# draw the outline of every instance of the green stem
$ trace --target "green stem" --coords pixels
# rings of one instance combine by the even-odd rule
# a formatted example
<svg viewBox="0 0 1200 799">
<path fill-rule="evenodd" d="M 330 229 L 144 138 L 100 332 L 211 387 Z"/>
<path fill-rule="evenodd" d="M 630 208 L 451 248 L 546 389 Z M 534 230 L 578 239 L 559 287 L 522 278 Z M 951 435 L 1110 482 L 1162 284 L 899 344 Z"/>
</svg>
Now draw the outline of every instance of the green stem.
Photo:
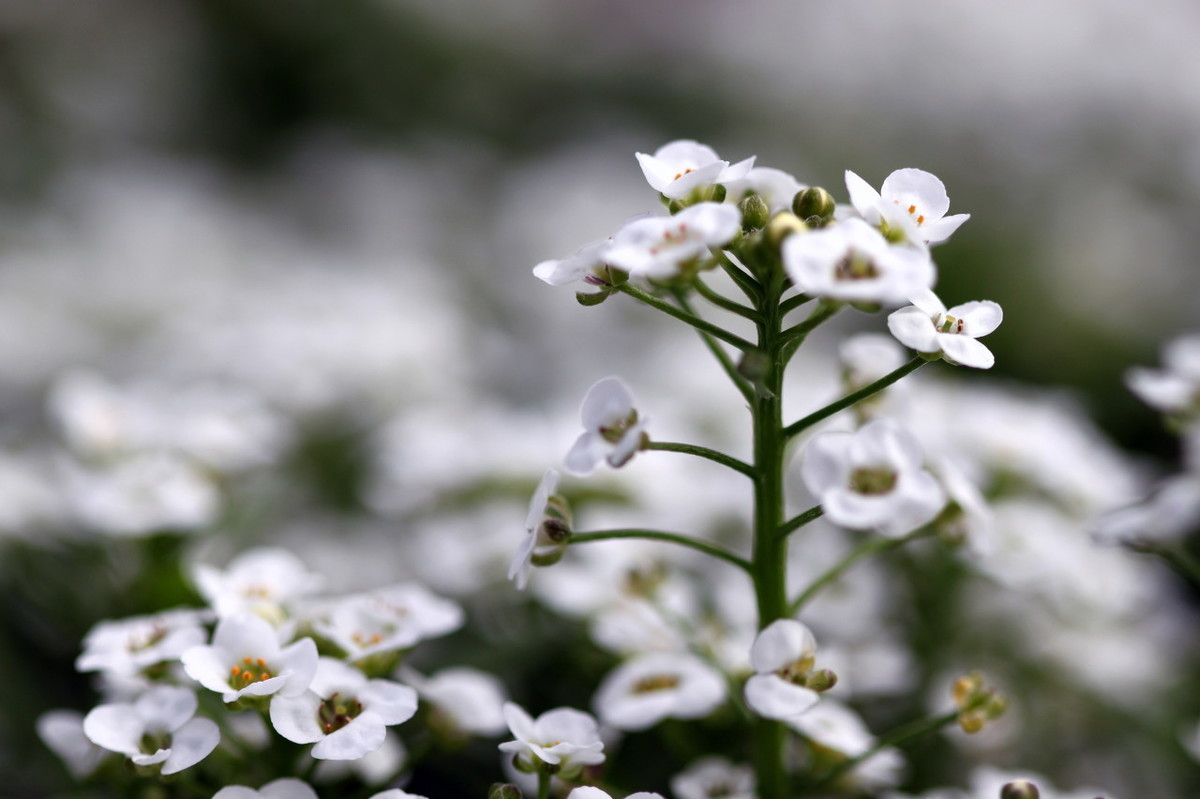
<svg viewBox="0 0 1200 799">
<path fill-rule="evenodd" d="M 616 286 L 616 290 L 629 295 L 640 301 L 653 307 L 690 325 L 695 328 L 744 351 L 752 348 L 751 343 L 734 334 L 691 313 L 675 307 L 664 301 L 628 283 L 623 283 Z"/>
<path fill-rule="evenodd" d="M 681 443 L 651 441 L 643 449 L 654 451 L 666 451 L 694 455 L 715 462 L 747 476 L 753 478 L 755 474 L 754 468 L 748 464 L 742 461 L 715 450 L 700 446 Z"/>
<path fill-rule="evenodd" d="M 822 506 L 818 505 L 794 517 L 780 527 L 776 534 L 778 537 L 784 538 L 818 518 L 824 514 L 824 510 Z"/>
<path fill-rule="evenodd" d="M 715 306 L 750 320 L 758 319 L 758 313 L 753 309 L 731 300 L 720 294 L 710 287 L 701 279 L 697 276 L 694 285 L 698 293 Z"/>
<path fill-rule="evenodd" d="M 812 295 L 801 293 L 793 296 L 782 302 L 780 307 L 781 313 L 785 315 L 807 303 L 813 299 Z"/>
<path fill-rule="evenodd" d="M 892 372 L 795 422 L 784 429 L 784 435 L 789 439 L 823 420 L 876 394 L 929 362 L 921 356 L 917 356 Z"/>
<path fill-rule="evenodd" d="M 743 268 L 732 262 L 728 254 L 722 251 L 718 254 L 717 262 L 750 300 L 760 305 L 763 298 L 763 287 L 753 276 L 746 272 Z"/>
<path fill-rule="evenodd" d="M 703 331 L 698 331 L 703 341 L 747 403 L 753 402 L 754 391 L 752 386 L 739 372 L 737 366 L 718 342 L 710 335 Z M 675 296 L 680 306 L 689 313 L 694 313 L 686 298 L 682 292 L 677 292 Z"/>
<path fill-rule="evenodd" d="M 781 333 L 783 322 L 779 299 L 784 288 L 781 269 L 765 287 L 758 309 L 762 319 L 756 325 L 759 350 L 765 355 L 764 369 L 752 406 L 755 479 L 754 495 L 755 509 L 752 563 L 760 630 L 787 614 L 786 568 L 787 537 L 778 535 L 785 513 L 783 485 L 785 438 L 782 434 L 782 394 L 786 344 Z M 759 798 L 764 799 L 784 799 L 789 791 L 785 758 L 786 730 L 782 722 L 759 718 L 755 723 L 755 763 Z"/>
<path fill-rule="evenodd" d="M 537 799 L 549 799 L 551 790 L 551 784 L 552 778 L 550 772 L 545 768 L 538 768 L 538 775 Z"/>
<path fill-rule="evenodd" d="M 600 531 L 577 533 L 572 533 L 569 540 L 570 545 L 600 541 L 634 538 L 633 539 L 655 540 L 673 543 L 699 551 L 738 567 L 749 574 L 753 572 L 750 562 L 727 549 L 711 542 L 676 533 L 636 528 L 623 528 Z"/>
<path fill-rule="evenodd" d="M 842 761 L 817 780 L 812 787 L 816 790 L 823 788 L 834 781 L 839 777 L 884 750 L 908 741 L 937 731 L 955 722 L 962 711 L 957 710 L 943 715 L 917 720 L 904 725 L 880 738 L 874 746 L 860 754 Z"/>
<path fill-rule="evenodd" d="M 932 527 L 923 527 L 901 538 L 872 537 L 863 542 L 853 550 L 841 561 L 816 578 L 791 604 L 789 610 L 792 616 L 798 615 L 801 609 L 823 588 L 835 581 L 855 564 L 872 555 L 898 548 L 911 541 L 934 534 Z"/>
</svg>

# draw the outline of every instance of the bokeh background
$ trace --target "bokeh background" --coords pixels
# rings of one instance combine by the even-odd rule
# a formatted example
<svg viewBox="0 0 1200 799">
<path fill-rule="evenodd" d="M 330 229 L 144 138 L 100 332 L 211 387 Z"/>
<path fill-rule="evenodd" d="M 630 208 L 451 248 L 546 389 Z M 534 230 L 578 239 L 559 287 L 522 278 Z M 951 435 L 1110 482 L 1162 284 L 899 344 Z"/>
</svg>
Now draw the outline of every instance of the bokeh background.
<svg viewBox="0 0 1200 799">
<path fill-rule="evenodd" d="M 1005 307 L 1005 324 L 987 341 L 998 361 L 988 380 L 1035 387 L 1037 399 L 1097 425 L 1139 475 L 1174 469 L 1180 453 L 1157 415 L 1128 394 L 1121 375 L 1133 364 L 1156 364 L 1162 340 L 1200 325 L 1200 6 L 1188 0 L 1012 0 L 1008 3 L 730 0 L 507 0 L 292 0 L 8 0 L 0 8 L 0 587 L 8 600 L 0 614 L 0 778 L 21 795 L 50 795 L 71 783 L 31 733 L 33 717 L 50 706 L 90 707 L 95 697 L 70 667 L 83 632 L 98 619 L 187 601 L 185 585 L 132 586 L 155 556 L 123 539 L 98 562 L 94 531 L 147 525 L 136 502 L 113 499 L 75 467 L 66 408 L 91 389 L 136 391 L 177 437 L 216 415 L 224 482 L 216 490 L 181 481 L 171 507 L 215 530 L 188 557 L 222 561 L 253 542 L 288 540 L 345 587 L 414 571 L 414 565 L 346 554 L 407 534 L 437 589 L 464 597 L 486 579 L 471 572 L 469 529 L 515 543 L 528 491 L 574 436 L 577 399 L 596 378 L 616 371 L 661 396 L 686 387 L 662 422 L 713 428 L 726 411 L 698 403 L 700 347 L 647 312 L 616 301 L 590 310 L 529 276 L 533 263 L 567 254 L 653 204 L 633 156 L 676 138 L 699 138 L 733 161 L 750 155 L 844 198 L 843 171 L 850 168 L 876 186 L 894 168 L 916 166 L 940 175 L 968 225 L 937 251 L 940 294 L 950 303 L 988 297 Z M 1128 796 L 1164 796 L 1196 781 L 1178 744 L 1159 735 L 1153 794 L 1128 793 L 1138 774 L 1114 769 Z M 882 329 L 881 318 L 857 315 L 839 329 Z M 1195 692 L 1179 691 L 1179 708 L 1200 716 Z M 1177 584 L 1172 615 L 1194 600 Z M 517 638 L 483 639 L 496 652 Z M 732 391 L 713 398 L 736 408 Z"/>
</svg>

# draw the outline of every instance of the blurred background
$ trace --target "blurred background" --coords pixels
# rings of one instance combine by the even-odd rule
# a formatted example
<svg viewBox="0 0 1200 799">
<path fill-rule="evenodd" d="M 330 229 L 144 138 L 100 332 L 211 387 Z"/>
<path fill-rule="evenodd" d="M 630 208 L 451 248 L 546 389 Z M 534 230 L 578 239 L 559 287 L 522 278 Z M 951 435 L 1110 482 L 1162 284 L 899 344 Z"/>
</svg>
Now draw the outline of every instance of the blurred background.
<svg viewBox="0 0 1200 799">
<path fill-rule="evenodd" d="M 502 553 L 515 545 L 528 492 L 574 437 L 578 399 L 595 379 L 616 371 L 662 402 L 653 414 L 670 428 L 712 430 L 737 402 L 732 391 L 713 389 L 715 408 L 685 401 L 706 383 L 690 366 L 705 357 L 693 340 L 626 302 L 588 309 L 529 276 L 532 265 L 609 234 L 622 219 L 655 206 L 633 156 L 676 138 L 698 138 L 732 162 L 753 155 L 845 200 L 844 169 L 877 186 L 896 167 L 920 167 L 941 177 L 968 224 L 935 252 L 947 304 L 987 297 L 1005 307 L 1005 324 L 986 341 L 998 360 L 987 381 L 1026 386 L 1081 425 L 1092 419 L 1137 480 L 1178 464 L 1176 441 L 1122 383 L 1131 364 L 1157 365 L 1162 340 L 1200 326 L 1200 6 L 1189 0 L 1012 0 L 1004 4 L 673 0 L 506 0 L 292 0 L 8 0 L 0 8 L 0 563 L 7 608 L 0 615 L 0 680 L 9 687 L 0 709 L 0 775 L 31 797 L 65 789 L 70 780 L 30 733 L 33 717 L 48 707 L 89 708 L 95 697 L 70 667 L 82 635 L 97 619 L 157 609 L 190 599 L 182 579 L 132 587 L 157 556 L 138 538 L 146 529 L 212 528 L 187 556 L 223 563 L 248 544 L 288 539 L 337 584 L 382 583 L 416 567 L 341 554 L 409 530 L 425 580 L 462 598 L 487 579 L 471 572 L 461 530 L 486 530 Z M 201 475 L 159 461 L 118 477 L 96 445 L 140 436 L 203 456 Z M 1178 790 L 1189 762 L 1162 724 L 1156 797 Z M 882 318 L 857 314 L 839 329 L 883 330 Z M 119 542 L 94 572 L 97 530 Z M 1181 692 L 1180 708 L 1200 716 L 1194 692 Z M 1141 775 L 1116 769 L 1126 797 Z M 1175 584 L 1173 609 L 1192 600 Z M 114 405 L 130 415 L 112 430 Z"/>
</svg>

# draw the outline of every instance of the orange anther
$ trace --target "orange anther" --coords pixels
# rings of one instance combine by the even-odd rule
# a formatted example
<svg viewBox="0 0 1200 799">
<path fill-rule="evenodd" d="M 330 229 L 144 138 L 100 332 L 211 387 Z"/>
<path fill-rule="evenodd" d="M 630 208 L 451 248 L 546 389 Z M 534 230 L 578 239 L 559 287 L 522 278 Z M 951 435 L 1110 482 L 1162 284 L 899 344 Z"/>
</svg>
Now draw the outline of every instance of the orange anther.
<svg viewBox="0 0 1200 799">
<path fill-rule="evenodd" d="M 916 212 L 917 208 L 915 204 L 908 206 L 908 213 L 912 214 Z"/>
<path fill-rule="evenodd" d="M 257 665 L 261 668 L 266 666 L 265 660 L 259 657 L 256 661 Z"/>
<path fill-rule="evenodd" d="M 918 215 L 917 220 L 918 224 L 922 224 L 925 220 L 925 216 L 923 215 Z"/>
<path fill-rule="evenodd" d="M 247 665 L 252 665 L 253 663 L 253 659 L 249 657 L 245 657 L 244 659 L 243 657 L 243 663 Z"/>
<path fill-rule="evenodd" d="M 234 665 L 231 670 L 231 676 L 236 677 L 241 674 L 241 670 L 238 666 Z"/>
<path fill-rule="evenodd" d="M 264 673 L 260 675 L 259 679 L 260 681 L 264 681 L 270 678 L 270 676 L 268 673 Z"/>
</svg>

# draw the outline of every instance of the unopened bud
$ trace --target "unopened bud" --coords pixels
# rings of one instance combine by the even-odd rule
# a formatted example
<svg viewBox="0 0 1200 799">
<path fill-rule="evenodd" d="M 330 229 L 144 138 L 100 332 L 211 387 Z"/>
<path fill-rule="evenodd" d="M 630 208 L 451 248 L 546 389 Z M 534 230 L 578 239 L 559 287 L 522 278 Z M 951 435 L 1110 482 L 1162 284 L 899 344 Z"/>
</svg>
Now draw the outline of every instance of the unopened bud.
<svg viewBox="0 0 1200 799">
<path fill-rule="evenodd" d="M 819 187 L 810 187 L 799 192 L 793 199 L 792 210 L 797 217 L 802 220 L 808 220 L 814 217 L 821 220 L 831 217 L 835 211 L 836 203 L 832 195 L 824 189 Z"/>
<path fill-rule="evenodd" d="M 770 219 L 770 209 L 765 200 L 759 194 L 750 194 L 741 201 L 738 206 L 741 212 L 743 229 L 748 231 L 763 228 Z"/>
<path fill-rule="evenodd" d="M 523 794 L 519 787 L 514 784 L 508 783 L 495 783 L 489 788 L 488 799 L 523 799 Z"/>
<path fill-rule="evenodd" d="M 978 732 L 983 729 L 986 720 L 983 715 L 977 712 L 959 714 L 957 721 L 959 726 L 966 734 L 973 734 Z"/>
<path fill-rule="evenodd" d="M 778 246 L 786 237 L 795 233 L 805 233 L 808 229 L 802 220 L 795 215 L 787 212 L 780 212 L 770 219 L 765 227 L 767 241 L 774 246 Z"/>
<path fill-rule="evenodd" d="M 576 292 L 576 300 L 582 305 L 586 307 L 590 307 L 598 305 L 605 301 L 609 297 L 612 292 L 610 289 L 597 292 Z"/>
<path fill-rule="evenodd" d="M 1006 784 L 1001 788 L 1000 799 L 1040 799 L 1040 792 L 1036 785 L 1029 781 L 1025 780 L 1017 780 Z"/>
<path fill-rule="evenodd" d="M 821 669 L 809 675 L 805 681 L 805 686 L 814 691 L 820 693 L 831 689 L 837 684 L 838 680 L 836 673 L 828 669 Z"/>
<path fill-rule="evenodd" d="M 984 713 L 989 720 L 994 720 L 999 718 L 1007 711 L 1007 700 L 1002 696 L 997 695 L 992 697 L 984 707 Z"/>
</svg>

